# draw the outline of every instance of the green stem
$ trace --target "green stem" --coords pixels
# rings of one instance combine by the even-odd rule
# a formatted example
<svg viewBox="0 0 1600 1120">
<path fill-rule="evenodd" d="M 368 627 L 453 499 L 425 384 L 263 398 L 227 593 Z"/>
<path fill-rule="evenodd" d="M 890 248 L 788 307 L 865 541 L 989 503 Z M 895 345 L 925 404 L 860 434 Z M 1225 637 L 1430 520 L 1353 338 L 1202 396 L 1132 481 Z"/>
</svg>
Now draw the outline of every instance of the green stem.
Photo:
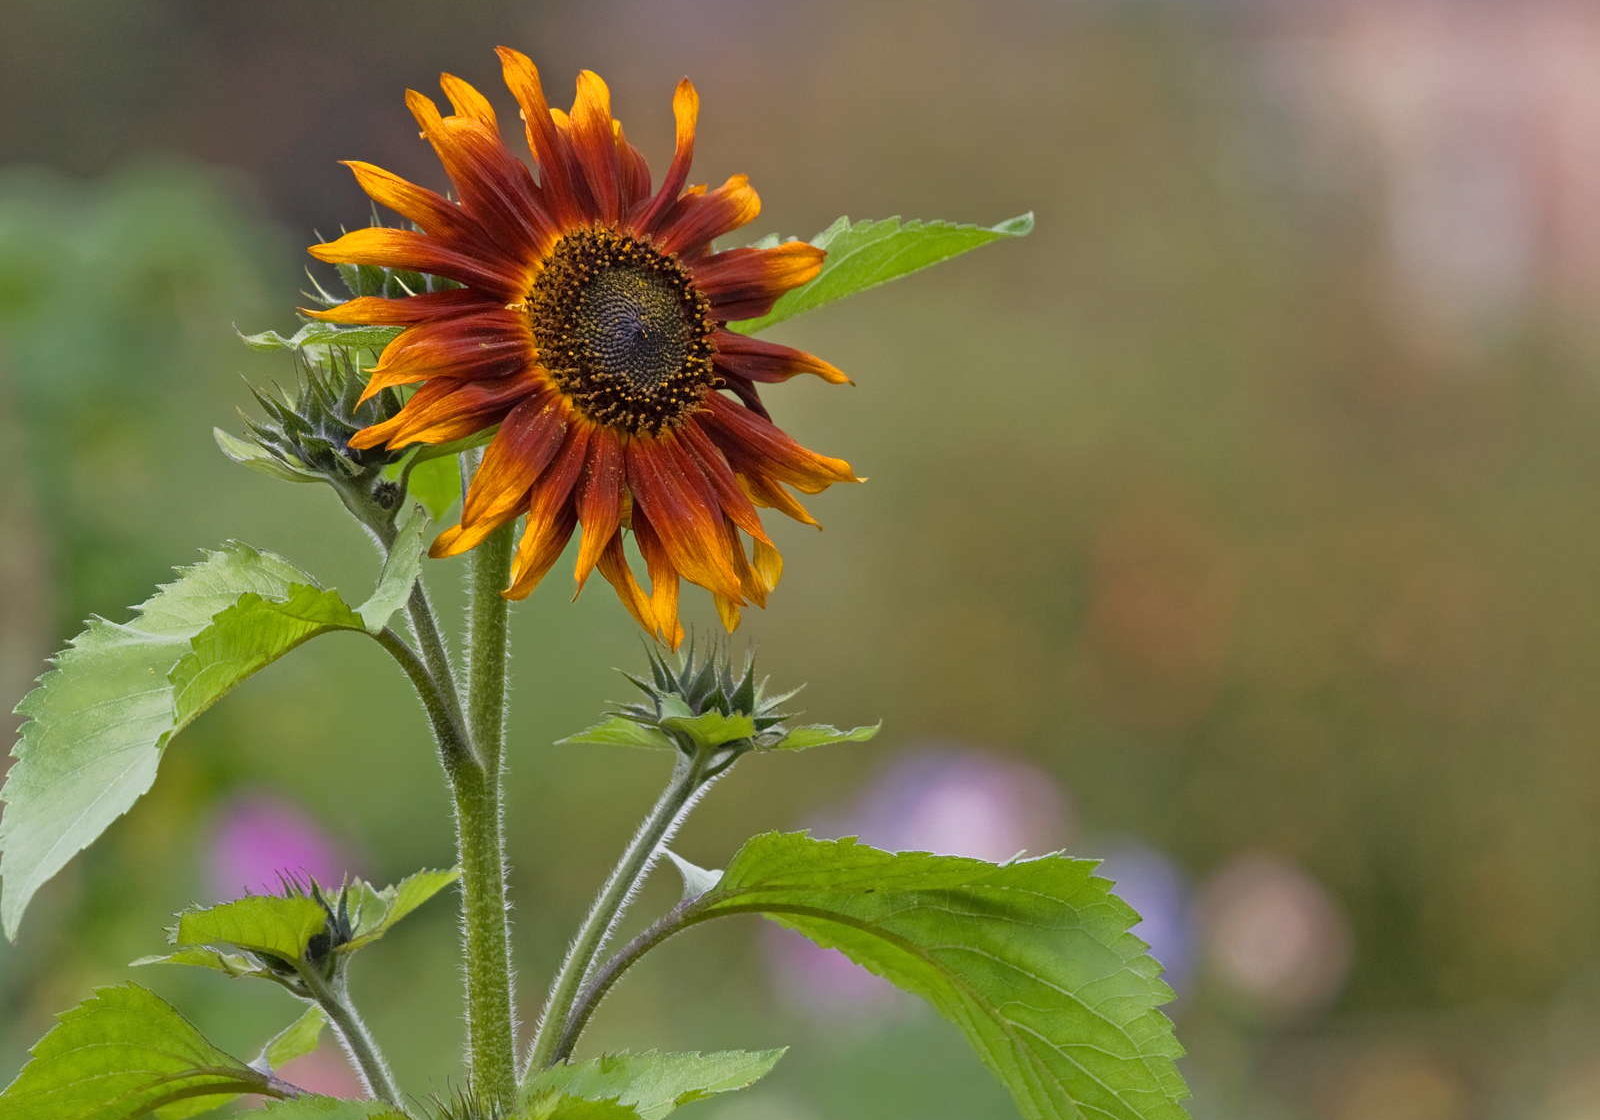
<svg viewBox="0 0 1600 1120">
<path fill-rule="evenodd" d="M 513 1103 L 516 1081 L 502 792 L 509 605 L 500 593 L 507 583 L 512 549 L 512 525 L 494 531 L 474 552 L 470 581 L 467 727 L 480 765 L 456 768 L 450 775 L 455 802 L 459 859 L 462 869 L 464 950 L 470 1087 L 492 1108 L 509 1109 Z"/>
<path fill-rule="evenodd" d="M 670 937 L 694 924 L 697 919 L 693 906 L 697 899 L 686 899 L 642 931 L 601 966 L 592 970 L 576 996 L 559 1039 L 551 1055 L 551 1064 L 568 1060 L 578 1040 L 598 1006 L 624 972 L 648 951 Z"/>
<path fill-rule="evenodd" d="M 323 977 L 314 967 L 304 966 L 297 969 L 306 990 L 327 1015 L 338 1033 L 352 1062 L 365 1081 L 367 1090 L 375 1096 L 397 1107 L 402 1107 L 402 1096 L 387 1062 L 350 998 L 346 981 L 341 975 L 331 981 Z"/>
<path fill-rule="evenodd" d="M 531 1072 L 544 1069 L 560 1061 L 574 1003 L 585 980 L 635 892 L 701 792 L 709 785 L 704 758 L 678 755 L 670 782 L 633 838 L 602 887 L 570 947 L 553 982 L 526 1066 Z"/>
</svg>

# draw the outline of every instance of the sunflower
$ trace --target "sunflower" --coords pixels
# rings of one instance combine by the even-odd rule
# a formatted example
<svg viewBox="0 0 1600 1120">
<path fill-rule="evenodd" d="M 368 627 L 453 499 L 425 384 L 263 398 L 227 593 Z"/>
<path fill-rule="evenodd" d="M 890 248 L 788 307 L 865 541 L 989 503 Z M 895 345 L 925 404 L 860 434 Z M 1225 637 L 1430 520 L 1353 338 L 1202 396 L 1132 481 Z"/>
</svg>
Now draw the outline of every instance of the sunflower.
<svg viewBox="0 0 1600 1120">
<path fill-rule="evenodd" d="M 517 51 L 499 48 L 504 80 L 518 102 L 537 173 L 505 147 L 489 100 L 453 74 L 440 77 L 452 114 L 412 90 L 405 99 L 451 182 L 453 200 L 363 162 L 347 162 L 367 195 L 412 223 L 415 229 L 363 228 L 308 250 L 322 261 L 412 270 L 453 280 L 461 286 L 398 298 L 361 297 L 308 315 L 333 322 L 403 326 L 371 371 L 365 394 L 421 383 L 396 416 L 360 430 L 349 442 L 357 449 L 444 443 L 497 427 L 465 496 L 459 524 L 439 535 L 430 552 L 437 557 L 459 555 L 517 516 L 527 516 L 503 595 L 518 600 L 533 591 L 581 527 L 575 574 L 578 590 L 597 568 L 638 623 L 671 646 L 682 640 L 677 603 L 681 578 L 708 589 L 730 631 L 747 604 L 763 605 L 780 577 L 781 557 L 762 527 L 758 505 L 816 524 L 794 495 L 857 479 L 848 463 L 807 450 L 772 423 L 756 387 L 803 373 L 841 384 L 849 378 L 819 357 L 729 331 L 728 323 L 764 315 L 781 295 L 818 275 L 825 252 L 803 242 L 715 251 L 712 242 L 756 218 L 760 199 L 742 174 L 713 189 L 688 185 L 699 99 L 687 78 L 674 91 L 675 152 L 659 187 L 611 111 L 609 90 L 598 74 L 582 72 L 571 112 L 548 107 L 534 63 Z M 651 586 L 644 591 L 623 548 L 630 531 Z"/>
</svg>

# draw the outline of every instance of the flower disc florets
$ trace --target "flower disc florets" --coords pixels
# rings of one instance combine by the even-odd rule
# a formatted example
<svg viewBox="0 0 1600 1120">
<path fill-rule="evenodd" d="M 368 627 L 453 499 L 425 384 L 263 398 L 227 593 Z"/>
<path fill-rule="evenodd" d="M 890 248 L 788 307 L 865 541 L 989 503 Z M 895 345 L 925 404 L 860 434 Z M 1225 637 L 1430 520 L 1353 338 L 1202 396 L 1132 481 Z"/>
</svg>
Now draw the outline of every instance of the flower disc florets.
<svg viewBox="0 0 1600 1120">
<path fill-rule="evenodd" d="M 528 313 L 543 365 L 578 410 L 592 421 L 633 432 L 658 433 L 678 425 L 715 382 L 712 337 L 716 329 L 709 299 L 698 290 L 675 256 L 665 254 L 639 239 L 601 226 L 566 234 L 551 251 L 528 300 Z"/>
</svg>

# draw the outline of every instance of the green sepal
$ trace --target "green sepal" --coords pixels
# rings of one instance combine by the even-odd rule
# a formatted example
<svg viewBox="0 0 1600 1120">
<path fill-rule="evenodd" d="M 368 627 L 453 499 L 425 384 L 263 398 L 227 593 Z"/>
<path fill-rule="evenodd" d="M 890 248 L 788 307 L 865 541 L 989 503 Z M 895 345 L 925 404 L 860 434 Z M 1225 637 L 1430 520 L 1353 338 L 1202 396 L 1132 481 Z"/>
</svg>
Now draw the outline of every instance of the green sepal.
<svg viewBox="0 0 1600 1120">
<path fill-rule="evenodd" d="M 204 968 L 220 972 L 232 978 L 247 976 L 267 976 L 268 971 L 242 954 L 224 953 L 205 948 L 185 948 L 170 953 L 143 956 L 130 962 L 130 967 L 141 967 L 159 964 L 178 964 Z"/>
<path fill-rule="evenodd" d="M 687 753 L 694 753 L 694 746 L 712 750 L 734 743 L 751 740 L 756 734 L 756 723 L 751 717 L 742 713 L 726 714 L 713 709 L 696 715 L 672 716 L 661 719 L 662 727 L 680 736 Z"/>
<path fill-rule="evenodd" d="M 313 483 L 323 481 L 322 476 L 295 466 L 272 454 L 258 444 L 237 437 L 220 428 L 213 427 L 213 436 L 217 446 L 224 456 L 234 462 L 268 476 L 282 481 Z"/>
<path fill-rule="evenodd" d="M 614 1053 L 581 1063 L 557 1065 L 533 1075 L 522 1089 L 525 1101 L 553 1091 L 597 1102 L 613 1102 L 632 1109 L 641 1120 L 660 1120 L 679 1107 L 722 1093 L 745 1089 L 767 1074 L 785 1054 L 784 1048 L 764 1051 Z"/>
<path fill-rule="evenodd" d="M 729 329 L 751 335 L 780 322 L 917 271 L 998 240 L 1024 237 L 1033 230 L 1034 216 L 1029 212 L 988 227 L 942 221 L 903 220 L 899 217 L 853 222 L 843 216 L 810 240 L 812 244 L 828 252 L 821 271 L 815 279 L 781 297 L 766 316 L 730 323 Z M 780 243 L 773 237 L 757 244 L 768 248 Z"/>
<path fill-rule="evenodd" d="M 802 750 L 844 742 L 865 742 L 875 737 L 882 726 L 881 721 L 876 724 L 856 727 L 848 730 L 843 730 L 827 725 L 806 725 L 789 730 L 765 749 L 778 750 Z"/>
<path fill-rule="evenodd" d="M 558 741 L 557 745 L 612 745 L 673 750 L 677 750 L 676 745 L 670 737 L 655 727 L 643 725 L 621 715 L 609 717 L 600 723 Z"/>
<path fill-rule="evenodd" d="M 303 324 L 293 335 L 285 336 L 276 331 L 269 330 L 251 334 L 239 333 L 239 338 L 246 346 L 259 351 L 298 351 L 315 346 L 337 346 L 342 348 L 381 351 L 405 328 L 390 326 L 342 326 L 317 320 Z"/>
<path fill-rule="evenodd" d="M 141 986 L 125 984 L 100 989 L 88 1000 L 58 1017 L 57 1024 L 32 1048 L 30 1061 L 0 1096 L 0 1120 L 132 1120 L 153 1115 L 162 1120 L 181 1120 L 214 1109 L 244 1094 L 286 1095 L 269 1077 L 212 1045 L 170 1005 Z"/>
</svg>

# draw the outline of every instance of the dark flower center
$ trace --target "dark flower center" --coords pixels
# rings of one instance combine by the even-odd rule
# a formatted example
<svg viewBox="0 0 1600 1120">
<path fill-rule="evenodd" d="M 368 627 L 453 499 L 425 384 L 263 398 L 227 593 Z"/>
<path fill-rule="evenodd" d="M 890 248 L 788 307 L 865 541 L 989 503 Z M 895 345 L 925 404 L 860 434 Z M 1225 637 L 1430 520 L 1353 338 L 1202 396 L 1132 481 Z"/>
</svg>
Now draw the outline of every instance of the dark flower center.
<svg viewBox="0 0 1600 1120">
<path fill-rule="evenodd" d="M 697 406 L 715 379 L 710 338 L 715 328 L 707 298 L 699 292 L 678 260 L 635 238 L 601 226 L 568 233 L 551 249 L 526 304 L 541 364 L 585 416 L 604 425 L 654 434 L 676 426 Z"/>
</svg>

